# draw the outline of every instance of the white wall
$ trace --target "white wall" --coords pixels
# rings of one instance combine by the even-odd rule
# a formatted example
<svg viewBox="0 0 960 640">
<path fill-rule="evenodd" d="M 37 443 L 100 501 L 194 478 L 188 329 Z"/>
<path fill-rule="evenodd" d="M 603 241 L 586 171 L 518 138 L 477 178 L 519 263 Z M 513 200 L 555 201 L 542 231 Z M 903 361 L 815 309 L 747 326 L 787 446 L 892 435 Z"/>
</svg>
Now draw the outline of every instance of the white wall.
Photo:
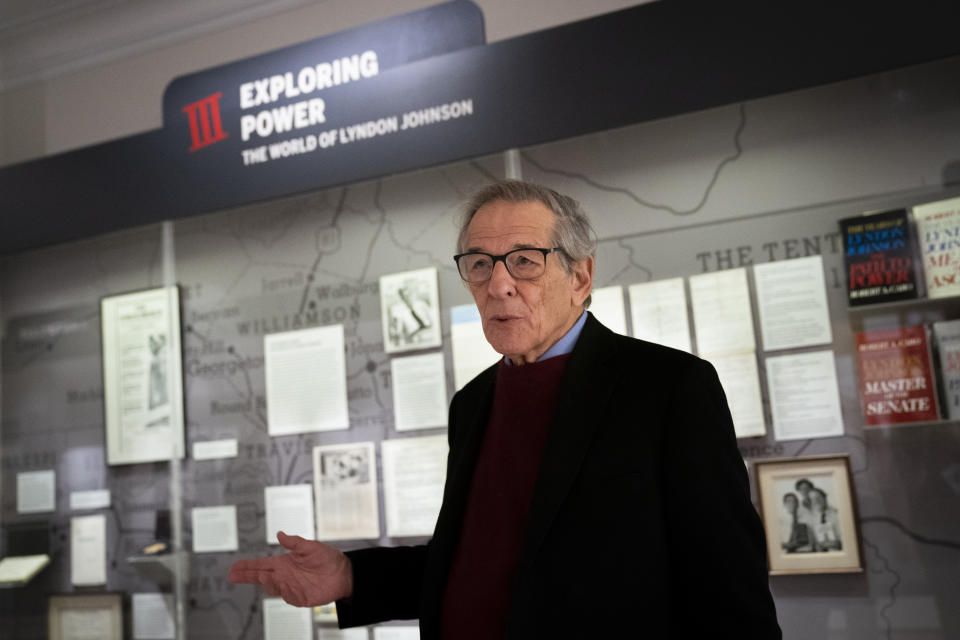
<svg viewBox="0 0 960 640">
<path fill-rule="evenodd" d="M 39 81 L 0 91 L 0 166 L 11 164 L 132 135 L 162 126 L 162 93 L 169 82 L 177 76 L 244 58 L 379 19 L 436 4 L 436 0 L 325 0 L 187 39 Z M 503 39 L 639 4 L 636 0 L 524 0 L 475 0 L 485 15 L 488 42 Z"/>
</svg>

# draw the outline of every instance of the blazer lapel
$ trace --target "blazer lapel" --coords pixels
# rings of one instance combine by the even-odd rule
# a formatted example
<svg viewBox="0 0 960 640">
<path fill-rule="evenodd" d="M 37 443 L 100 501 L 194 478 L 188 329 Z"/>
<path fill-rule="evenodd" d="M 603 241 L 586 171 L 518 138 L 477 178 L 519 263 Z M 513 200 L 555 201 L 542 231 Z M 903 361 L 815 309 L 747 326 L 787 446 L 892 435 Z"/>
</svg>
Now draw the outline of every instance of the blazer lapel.
<svg viewBox="0 0 960 640">
<path fill-rule="evenodd" d="M 492 402 L 496 368 L 485 379 L 482 388 L 478 390 L 477 396 L 481 400 L 465 402 L 468 407 L 479 407 L 468 424 L 462 426 L 463 432 L 455 435 L 457 451 L 451 451 L 452 458 L 448 468 L 450 476 L 447 480 L 443 504 L 455 507 L 441 514 L 438 521 L 438 526 L 453 527 L 457 530 L 459 540 L 459 530 L 466 505 L 473 476 L 489 418 Z"/>
<path fill-rule="evenodd" d="M 438 636 L 440 611 L 449 571 L 459 540 L 465 510 L 467 505 L 471 483 L 487 425 L 492 404 L 497 364 L 484 372 L 473 385 L 468 395 L 457 400 L 462 403 L 458 410 L 473 409 L 474 413 L 471 420 L 457 426 L 457 432 L 453 434 L 455 450 L 451 448 L 442 506 L 431 542 L 424 575 L 420 622 L 424 638 Z"/>
<path fill-rule="evenodd" d="M 596 431 L 598 411 L 605 406 L 612 392 L 615 374 L 607 363 L 615 354 L 613 334 L 590 314 L 567 364 L 555 416 L 545 448 L 532 499 L 522 545 L 520 571 L 534 556 L 578 474 L 582 462 Z"/>
</svg>

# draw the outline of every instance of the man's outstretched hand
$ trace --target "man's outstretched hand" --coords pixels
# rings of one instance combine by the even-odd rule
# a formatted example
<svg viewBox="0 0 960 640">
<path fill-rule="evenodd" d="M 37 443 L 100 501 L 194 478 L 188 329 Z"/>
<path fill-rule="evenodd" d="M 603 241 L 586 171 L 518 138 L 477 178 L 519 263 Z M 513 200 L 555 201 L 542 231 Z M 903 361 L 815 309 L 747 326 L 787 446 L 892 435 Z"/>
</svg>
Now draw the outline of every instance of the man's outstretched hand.
<svg viewBox="0 0 960 640">
<path fill-rule="evenodd" d="M 280 596 L 289 604 L 302 607 L 322 605 L 351 596 L 353 589 L 352 566 L 349 559 L 336 548 L 317 541 L 307 540 L 299 536 L 289 536 L 280 531 L 277 541 L 290 552 L 277 556 L 236 561 L 232 566 L 228 578 L 231 583 L 261 584 L 270 596 Z"/>
</svg>

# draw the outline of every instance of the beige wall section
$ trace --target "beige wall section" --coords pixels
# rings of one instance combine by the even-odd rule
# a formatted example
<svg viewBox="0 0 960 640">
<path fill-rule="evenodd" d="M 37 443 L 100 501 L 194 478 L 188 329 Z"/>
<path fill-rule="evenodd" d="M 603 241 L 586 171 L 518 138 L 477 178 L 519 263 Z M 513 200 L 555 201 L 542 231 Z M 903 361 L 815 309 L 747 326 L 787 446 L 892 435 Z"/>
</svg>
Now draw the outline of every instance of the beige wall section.
<svg viewBox="0 0 960 640">
<path fill-rule="evenodd" d="M 167 85 L 174 77 L 247 57 L 393 15 L 436 4 L 435 0 L 327 0 L 176 42 L 160 48 L 0 92 L 0 167 L 139 133 L 162 126 L 162 94 Z M 636 0 L 486 0 L 476 0 L 485 15 L 488 42 L 492 42 L 639 4 Z"/>
</svg>

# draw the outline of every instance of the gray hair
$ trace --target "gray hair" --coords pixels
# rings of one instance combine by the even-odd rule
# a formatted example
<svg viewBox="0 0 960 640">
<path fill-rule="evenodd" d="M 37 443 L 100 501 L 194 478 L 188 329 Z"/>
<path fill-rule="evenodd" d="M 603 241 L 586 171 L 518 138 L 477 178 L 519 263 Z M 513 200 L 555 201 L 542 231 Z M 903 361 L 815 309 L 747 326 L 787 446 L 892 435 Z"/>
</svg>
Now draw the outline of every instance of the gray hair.
<svg viewBox="0 0 960 640">
<path fill-rule="evenodd" d="M 541 185 L 514 180 L 504 180 L 487 185 L 472 195 L 464 205 L 457 245 L 458 254 L 465 251 L 468 228 L 475 214 L 482 206 L 497 200 L 513 203 L 530 202 L 538 202 L 554 213 L 555 219 L 551 240 L 553 247 L 558 247 L 562 250 L 557 254 L 565 270 L 571 274 L 575 263 L 595 257 L 596 249 L 595 233 L 586 215 L 578 201 Z M 584 303 L 584 309 L 589 307 L 592 296 L 588 295 Z"/>
</svg>

